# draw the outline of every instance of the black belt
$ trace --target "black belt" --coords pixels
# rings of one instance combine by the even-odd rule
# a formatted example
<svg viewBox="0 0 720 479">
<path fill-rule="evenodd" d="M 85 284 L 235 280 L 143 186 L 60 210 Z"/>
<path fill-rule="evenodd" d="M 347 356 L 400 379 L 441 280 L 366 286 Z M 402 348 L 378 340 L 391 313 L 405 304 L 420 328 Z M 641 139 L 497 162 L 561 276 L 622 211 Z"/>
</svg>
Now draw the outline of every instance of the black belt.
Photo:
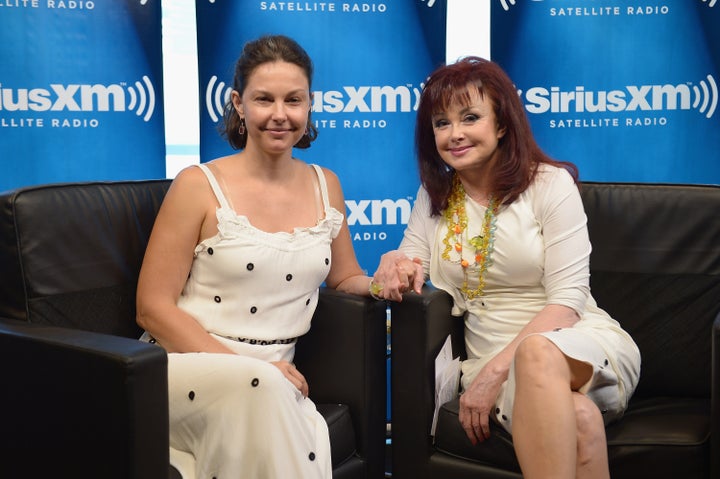
<svg viewBox="0 0 720 479">
<path fill-rule="evenodd" d="M 286 344 L 290 344 L 295 343 L 298 339 L 297 337 L 284 339 L 280 339 L 266 340 L 238 337 L 222 336 L 228 339 L 253 345 L 263 345 Z"/>
</svg>

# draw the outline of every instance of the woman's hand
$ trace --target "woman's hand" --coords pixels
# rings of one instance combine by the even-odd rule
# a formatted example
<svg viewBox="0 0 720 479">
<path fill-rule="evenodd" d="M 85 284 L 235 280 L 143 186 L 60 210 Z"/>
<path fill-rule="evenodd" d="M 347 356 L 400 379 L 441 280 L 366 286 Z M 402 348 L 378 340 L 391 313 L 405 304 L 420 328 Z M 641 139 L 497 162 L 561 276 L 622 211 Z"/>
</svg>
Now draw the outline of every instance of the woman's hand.
<svg viewBox="0 0 720 479">
<path fill-rule="evenodd" d="M 392 251 L 382 255 L 379 265 L 373 277 L 370 290 L 374 289 L 373 293 L 380 298 L 396 301 L 402 301 L 402 294 L 410 290 L 414 291 L 419 294 L 424 282 L 424 273 L 421 260 L 417 258 L 411 260 L 402 253 L 398 251 Z"/>
<path fill-rule="evenodd" d="M 309 387 L 305 378 L 297 369 L 293 363 L 287 361 L 281 360 L 282 361 L 270 362 L 280 370 L 283 374 L 301 393 L 305 397 L 307 397 L 309 393 Z"/>
<path fill-rule="evenodd" d="M 490 437 L 490 414 L 494 414 L 495 403 L 501 386 L 505 379 L 504 375 L 494 371 L 488 363 L 478 374 L 470 386 L 460 397 L 459 419 L 466 434 L 473 445 L 482 442 Z"/>
</svg>

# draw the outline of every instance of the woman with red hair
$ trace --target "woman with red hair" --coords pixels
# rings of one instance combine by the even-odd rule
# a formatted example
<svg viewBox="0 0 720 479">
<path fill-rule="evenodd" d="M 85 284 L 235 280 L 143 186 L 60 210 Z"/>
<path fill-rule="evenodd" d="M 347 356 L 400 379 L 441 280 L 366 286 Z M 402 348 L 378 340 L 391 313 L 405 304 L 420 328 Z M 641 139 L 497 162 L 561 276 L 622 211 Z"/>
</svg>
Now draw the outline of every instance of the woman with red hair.
<svg viewBox="0 0 720 479">
<path fill-rule="evenodd" d="M 376 296 L 401 302 L 403 293 L 419 290 L 425 280 L 453 295 L 453 314 L 464 315 L 467 358 L 462 364 L 459 422 L 474 445 L 490 436 L 490 420 L 510 432 L 524 478 L 609 478 L 604 425 L 621 417 L 639 379 L 640 353 L 632 338 L 592 299 L 589 286 L 589 257 L 591 249 L 574 165 L 549 158 L 535 142 L 522 104 L 512 81 L 497 64 L 477 57 L 470 57 L 432 72 L 424 88 L 417 113 L 416 146 L 422 185 L 400 248 L 384 255 L 370 287 Z"/>
</svg>

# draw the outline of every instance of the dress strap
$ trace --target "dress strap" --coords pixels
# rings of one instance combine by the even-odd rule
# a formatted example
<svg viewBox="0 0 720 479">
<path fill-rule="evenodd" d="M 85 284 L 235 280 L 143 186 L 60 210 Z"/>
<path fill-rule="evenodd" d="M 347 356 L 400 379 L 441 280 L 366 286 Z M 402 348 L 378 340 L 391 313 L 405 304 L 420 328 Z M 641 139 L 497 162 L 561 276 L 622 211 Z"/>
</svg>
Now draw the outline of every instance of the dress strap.
<svg viewBox="0 0 720 479">
<path fill-rule="evenodd" d="M 225 196 L 222 191 L 216 178 L 207 165 L 201 163 L 201 164 L 196 165 L 204 172 L 219 203 L 222 208 L 231 209 L 231 208 Z"/>
<path fill-rule="evenodd" d="M 324 211 L 326 215 L 330 207 L 329 197 L 328 193 L 326 180 L 323 172 L 321 167 L 313 163 L 312 165 L 316 172 L 319 182 L 320 188 L 323 204 Z"/>
</svg>

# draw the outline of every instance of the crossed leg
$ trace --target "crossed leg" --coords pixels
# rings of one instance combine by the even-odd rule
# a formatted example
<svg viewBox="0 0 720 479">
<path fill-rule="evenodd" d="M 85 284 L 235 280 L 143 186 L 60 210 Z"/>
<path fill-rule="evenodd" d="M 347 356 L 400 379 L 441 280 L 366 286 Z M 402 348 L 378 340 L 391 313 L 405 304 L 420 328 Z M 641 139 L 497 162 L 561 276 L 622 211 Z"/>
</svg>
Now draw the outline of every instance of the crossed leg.
<svg viewBox="0 0 720 479">
<path fill-rule="evenodd" d="M 517 349 L 515 355 L 515 377 L 516 385 L 513 414 L 512 434 L 517 456 L 525 479 L 548 478 L 609 479 L 607 451 L 604 423 L 599 409 L 588 397 L 576 391 L 592 376 L 592 365 L 566 357 L 550 340 L 540 335 L 532 335 L 524 339 Z"/>
</svg>

